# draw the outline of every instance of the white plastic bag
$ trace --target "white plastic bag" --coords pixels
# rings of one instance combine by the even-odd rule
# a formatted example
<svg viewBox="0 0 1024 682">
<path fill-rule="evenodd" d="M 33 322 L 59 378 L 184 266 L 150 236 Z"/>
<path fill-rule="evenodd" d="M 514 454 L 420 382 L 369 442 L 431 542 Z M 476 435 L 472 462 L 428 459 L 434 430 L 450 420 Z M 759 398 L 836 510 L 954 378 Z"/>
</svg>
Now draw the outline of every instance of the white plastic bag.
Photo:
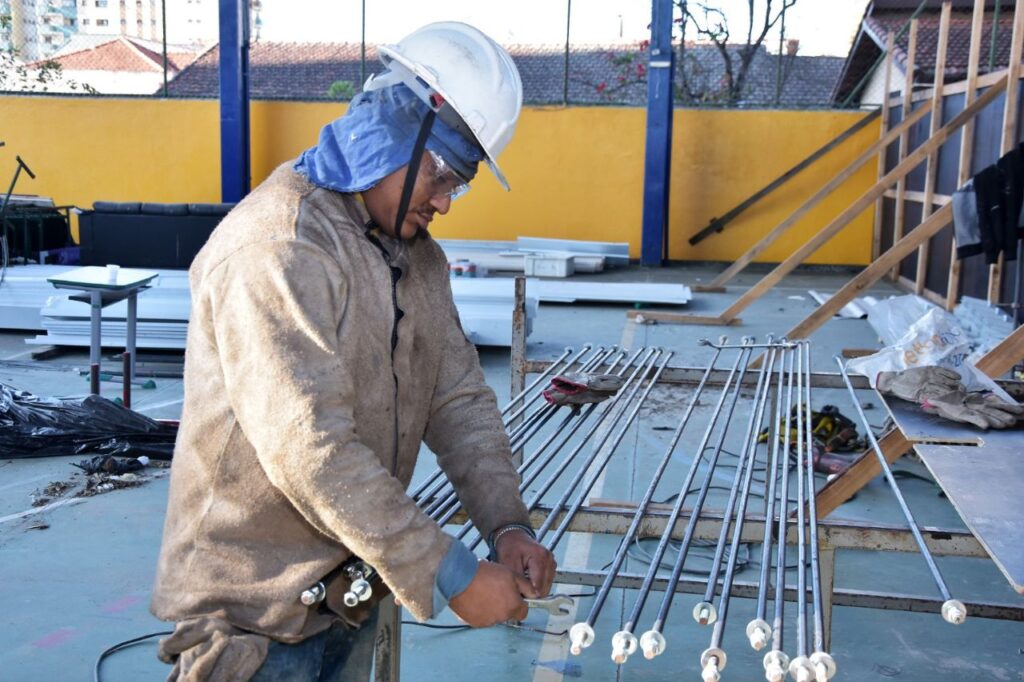
<svg viewBox="0 0 1024 682">
<path fill-rule="evenodd" d="M 960 374 L 962 382 L 969 391 L 992 391 L 1005 401 L 1015 402 L 995 382 L 967 361 L 970 350 L 967 333 L 957 322 L 955 317 L 938 307 L 932 307 L 909 326 L 908 330 L 894 343 L 872 355 L 850 360 L 847 364 L 847 370 L 867 376 L 873 387 L 879 373 L 883 371 L 899 371 L 913 367 L 926 366 L 937 366 L 952 369 Z M 897 307 L 897 311 L 889 315 L 889 320 L 896 320 L 899 314 L 907 314 L 907 309 Z"/>
<path fill-rule="evenodd" d="M 883 345 L 887 347 L 895 345 L 907 332 L 910 327 L 936 306 L 921 297 L 913 295 L 904 295 L 878 301 L 868 312 L 868 322 L 879 335 Z"/>
</svg>

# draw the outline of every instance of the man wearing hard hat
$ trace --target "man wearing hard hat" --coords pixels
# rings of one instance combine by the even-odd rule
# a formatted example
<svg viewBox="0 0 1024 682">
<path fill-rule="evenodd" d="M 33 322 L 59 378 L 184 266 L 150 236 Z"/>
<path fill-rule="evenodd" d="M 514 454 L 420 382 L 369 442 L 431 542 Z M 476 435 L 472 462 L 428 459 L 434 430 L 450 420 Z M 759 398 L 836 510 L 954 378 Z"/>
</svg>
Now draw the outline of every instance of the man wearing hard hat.
<svg viewBox="0 0 1024 682">
<path fill-rule="evenodd" d="M 510 56 L 487 36 L 466 24 L 447 22 L 427 25 L 396 45 L 380 48 L 386 71 L 370 80 L 344 116 L 323 128 L 317 145 L 278 169 L 225 218 L 190 267 L 192 309 L 185 368 L 185 400 L 170 483 L 169 503 L 152 604 L 156 616 L 177 622 L 174 634 L 161 642 L 160 657 L 175 664 L 171 680 L 366 680 L 372 656 L 375 611 L 348 610 L 330 595 L 333 577 L 357 556 L 419 621 L 429 619 L 448 606 L 469 625 L 484 626 L 526 616 L 524 597 L 546 596 L 554 579 L 555 560 L 533 537 L 494 393 L 486 386 L 475 349 L 460 327 L 450 288 L 445 255 L 429 235 L 430 220 L 466 190 L 483 160 L 507 189 L 496 159 L 512 137 L 523 99 L 520 78 Z M 478 530 L 491 541 L 493 562 L 477 560 L 467 547 L 445 533 L 406 493 L 422 441 L 431 448 Z M 308 599 L 310 587 L 327 584 L 327 600 Z"/>
</svg>

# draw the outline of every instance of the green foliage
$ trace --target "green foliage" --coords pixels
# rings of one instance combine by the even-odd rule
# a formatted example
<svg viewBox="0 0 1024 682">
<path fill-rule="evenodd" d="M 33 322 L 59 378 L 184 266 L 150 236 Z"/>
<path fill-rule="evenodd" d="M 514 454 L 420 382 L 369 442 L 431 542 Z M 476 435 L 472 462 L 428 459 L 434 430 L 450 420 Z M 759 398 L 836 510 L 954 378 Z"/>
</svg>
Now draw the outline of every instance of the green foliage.
<svg viewBox="0 0 1024 682">
<path fill-rule="evenodd" d="M 351 100 L 356 94 L 355 86 L 351 81 L 345 80 L 338 80 L 331 84 L 327 92 L 328 97 L 332 99 L 345 100 Z"/>
<path fill-rule="evenodd" d="M 94 88 L 87 84 L 70 80 L 64 77 L 60 64 L 53 61 L 41 62 L 32 69 L 19 59 L 17 49 L 0 49 L 0 91 L 31 92 L 63 91 L 82 92 L 90 94 L 98 94 Z M 11 14 L 0 14 L 0 28 L 7 29 L 11 26 Z"/>
</svg>

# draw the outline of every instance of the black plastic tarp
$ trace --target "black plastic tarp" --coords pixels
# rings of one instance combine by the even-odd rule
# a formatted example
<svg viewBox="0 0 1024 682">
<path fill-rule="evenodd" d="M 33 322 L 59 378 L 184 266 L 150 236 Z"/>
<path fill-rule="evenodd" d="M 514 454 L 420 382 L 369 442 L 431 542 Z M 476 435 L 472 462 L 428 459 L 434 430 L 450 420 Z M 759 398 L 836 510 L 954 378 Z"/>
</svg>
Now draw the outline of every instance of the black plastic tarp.
<svg viewBox="0 0 1024 682">
<path fill-rule="evenodd" d="M 154 459 L 171 460 L 177 430 L 176 426 L 159 422 L 99 396 L 70 399 L 41 397 L 0 384 L 0 458 L 20 458 L 88 454 L 103 454 L 134 457 L 145 455 Z"/>
</svg>

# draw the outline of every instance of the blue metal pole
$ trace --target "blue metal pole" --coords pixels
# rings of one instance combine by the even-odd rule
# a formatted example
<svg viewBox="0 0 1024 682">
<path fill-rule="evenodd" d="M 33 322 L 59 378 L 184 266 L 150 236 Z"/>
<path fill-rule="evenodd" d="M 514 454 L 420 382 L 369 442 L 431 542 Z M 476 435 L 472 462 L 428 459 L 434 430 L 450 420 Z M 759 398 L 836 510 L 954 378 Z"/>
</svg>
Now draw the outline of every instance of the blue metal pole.
<svg viewBox="0 0 1024 682">
<path fill-rule="evenodd" d="M 221 166 L 222 202 L 239 202 L 250 190 L 251 169 L 250 164 L 250 147 L 249 90 L 248 79 L 249 17 L 248 0 L 219 0 L 219 83 L 221 127 Z"/>
<path fill-rule="evenodd" d="M 672 48 L 673 0 L 652 0 L 652 17 L 648 77 L 648 96 L 642 228 L 641 263 L 650 267 L 661 265 L 667 256 L 670 165 L 671 160 L 673 99 L 673 65 L 674 53 Z"/>
</svg>

